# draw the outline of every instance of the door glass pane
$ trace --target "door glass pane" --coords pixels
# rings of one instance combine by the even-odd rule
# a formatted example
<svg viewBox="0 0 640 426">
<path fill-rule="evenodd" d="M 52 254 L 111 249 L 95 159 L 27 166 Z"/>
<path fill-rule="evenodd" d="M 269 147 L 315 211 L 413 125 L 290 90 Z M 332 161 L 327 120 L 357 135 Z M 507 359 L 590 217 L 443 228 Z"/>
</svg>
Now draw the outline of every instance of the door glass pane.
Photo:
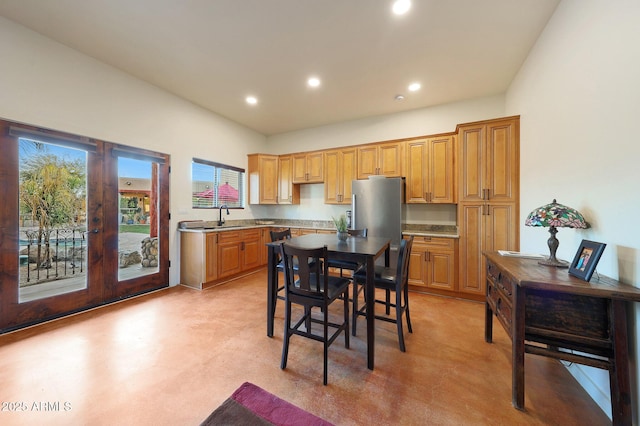
<svg viewBox="0 0 640 426">
<path fill-rule="evenodd" d="M 19 302 L 21 303 L 80 290 L 87 288 L 87 241 L 86 237 L 87 223 L 86 217 L 87 193 L 87 151 L 24 138 L 19 138 L 19 229 L 20 233 L 19 246 Z"/>
<path fill-rule="evenodd" d="M 152 161 L 118 157 L 119 229 L 118 247 L 119 269 L 118 279 L 121 281 L 159 272 L 158 214 L 158 164 Z"/>
</svg>

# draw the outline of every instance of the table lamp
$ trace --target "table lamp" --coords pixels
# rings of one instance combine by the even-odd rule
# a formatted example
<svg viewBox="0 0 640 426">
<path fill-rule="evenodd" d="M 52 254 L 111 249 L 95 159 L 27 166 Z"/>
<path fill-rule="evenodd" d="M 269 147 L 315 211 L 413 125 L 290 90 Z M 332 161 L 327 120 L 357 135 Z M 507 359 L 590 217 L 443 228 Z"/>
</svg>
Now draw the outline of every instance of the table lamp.
<svg viewBox="0 0 640 426">
<path fill-rule="evenodd" d="M 552 203 L 543 206 L 535 209 L 528 216 L 525 222 L 525 226 L 534 226 L 549 227 L 549 232 L 551 235 L 547 242 L 550 252 L 549 259 L 537 262 L 543 265 L 567 268 L 570 264 L 557 260 L 556 253 L 559 243 L 556 237 L 557 227 L 580 228 L 587 228 L 587 224 L 583 217 L 577 210 L 558 203 L 555 198 Z"/>
</svg>

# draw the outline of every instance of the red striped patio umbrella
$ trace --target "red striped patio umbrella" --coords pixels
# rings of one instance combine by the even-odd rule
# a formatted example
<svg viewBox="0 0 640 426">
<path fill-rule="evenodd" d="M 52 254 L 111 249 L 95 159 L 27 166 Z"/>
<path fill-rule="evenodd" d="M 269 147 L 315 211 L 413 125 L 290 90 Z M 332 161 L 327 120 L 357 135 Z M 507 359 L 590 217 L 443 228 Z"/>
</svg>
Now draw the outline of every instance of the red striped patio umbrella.
<svg viewBox="0 0 640 426">
<path fill-rule="evenodd" d="M 226 182 L 226 183 L 218 187 L 218 199 L 224 201 L 238 201 L 238 190 L 233 187 Z"/>
</svg>

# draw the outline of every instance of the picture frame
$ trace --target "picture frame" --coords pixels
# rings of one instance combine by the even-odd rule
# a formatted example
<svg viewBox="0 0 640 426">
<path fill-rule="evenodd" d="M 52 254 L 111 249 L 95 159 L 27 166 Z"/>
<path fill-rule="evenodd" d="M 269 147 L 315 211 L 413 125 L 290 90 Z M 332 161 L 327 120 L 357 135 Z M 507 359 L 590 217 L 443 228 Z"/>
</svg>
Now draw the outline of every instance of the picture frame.
<svg viewBox="0 0 640 426">
<path fill-rule="evenodd" d="M 568 270 L 569 274 L 588 282 L 591 278 L 593 273 L 606 246 L 606 244 L 583 239 Z"/>
</svg>

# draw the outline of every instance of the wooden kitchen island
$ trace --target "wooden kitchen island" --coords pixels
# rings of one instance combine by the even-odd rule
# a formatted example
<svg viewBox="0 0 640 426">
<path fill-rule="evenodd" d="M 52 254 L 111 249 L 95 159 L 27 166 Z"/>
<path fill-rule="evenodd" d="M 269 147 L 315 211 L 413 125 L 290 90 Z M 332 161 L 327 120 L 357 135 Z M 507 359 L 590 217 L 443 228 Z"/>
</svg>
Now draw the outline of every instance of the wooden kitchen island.
<svg viewBox="0 0 640 426">
<path fill-rule="evenodd" d="M 628 302 L 640 302 L 640 289 L 603 276 L 587 282 L 569 275 L 567 270 L 540 265 L 533 259 L 501 256 L 498 252 L 485 252 L 487 284 L 486 291 L 485 341 L 490 343 L 492 339 L 493 316 L 496 316 L 512 340 L 512 404 L 519 409 L 524 410 L 524 353 L 540 355 L 608 370 L 609 374 L 612 406 L 613 425 L 632 425 L 632 415 L 626 319 Z"/>
</svg>

